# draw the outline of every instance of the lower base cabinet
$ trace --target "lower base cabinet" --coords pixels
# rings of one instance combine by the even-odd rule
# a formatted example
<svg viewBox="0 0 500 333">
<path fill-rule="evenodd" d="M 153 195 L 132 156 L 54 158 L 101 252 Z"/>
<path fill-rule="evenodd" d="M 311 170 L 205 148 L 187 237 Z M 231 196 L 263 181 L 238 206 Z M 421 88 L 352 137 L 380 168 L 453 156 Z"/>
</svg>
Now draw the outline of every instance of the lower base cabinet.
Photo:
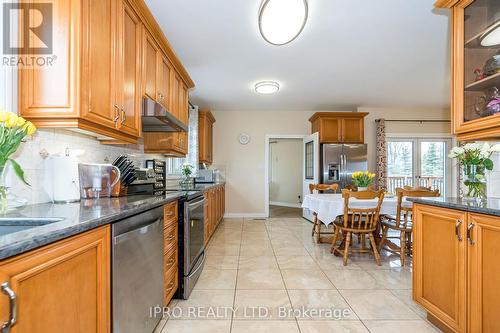
<svg viewBox="0 0 500 333">
<path fill-rule="evenodd" d="M 86 333 L 101 333 L 110 332 L 110 226 L 105 226 L 5 260 L 0 262 L 0 283 L 8 286 L 15 297 L 17 321 L 11 328 L 10 333 L 27 333 L 40 332 L 63 333 L 71 332 Z M 0 296 L 0 326 L 7 322 L 13 313 L 7 296 L 3 292 Z"/>
<path fill-rule="evenodd" d="M 225 211 L 225 185 L 220 185 L 206 191 L 205 194 L 206 203 L 205 206 L 205 244 L 207 244 L 210 238 L 223 218 Z"/>
<path fill-rule="evenodd" d="M 164 305 L 167 306 L 175 294 L 178 288 L 178 202 L 175 201 L 164 206 Z"/>
<path fill-rule="evenodd" d="M 497 318 L 500 311 L 500 267 L 498 257 L 500 253 L 500 217 L 465 212 L 420 204 L 416 204 L 414 208 L 413 299 L 428 311 L 429 319 L 445 332 L 456 332 L 487 333 L 500 332 L 500 322 Z"/>
</svg>

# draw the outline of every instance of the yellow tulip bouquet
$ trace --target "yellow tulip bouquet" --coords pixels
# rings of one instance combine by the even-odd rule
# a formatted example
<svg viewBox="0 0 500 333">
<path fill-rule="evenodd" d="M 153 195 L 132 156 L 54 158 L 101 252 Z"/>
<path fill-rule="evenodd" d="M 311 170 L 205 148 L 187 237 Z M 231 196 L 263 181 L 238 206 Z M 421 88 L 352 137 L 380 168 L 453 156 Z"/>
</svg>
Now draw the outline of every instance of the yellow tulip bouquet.
<svg viewBox="0 0 500 333">
<path fill-rule="evenodd" d="M 363 188 L 367 187 L 373 183 L 376 175 L 367 171 L 357 171 L 352 174 L 352 183 L 358 187 L 363 187 Z"/>
<path fill-rule="evenodd" d="M 29 185 L 25 177 L 25 174 L 21 166 L 14 160 L 10 156 L 15 153 L 24 138 L 28 136 L 32 136 L 36 131 L 36 127 L 30 122 L 21 117 L 19 117 L 13 113 L 1 110 L 0 111 L 0 212 L 5 212 L 8 206 L 7 199 L 7 189 L 5 186 L 4 176 L 7 163 L 11 164 L 15 173 L 25 184 Z"/>
</svg>

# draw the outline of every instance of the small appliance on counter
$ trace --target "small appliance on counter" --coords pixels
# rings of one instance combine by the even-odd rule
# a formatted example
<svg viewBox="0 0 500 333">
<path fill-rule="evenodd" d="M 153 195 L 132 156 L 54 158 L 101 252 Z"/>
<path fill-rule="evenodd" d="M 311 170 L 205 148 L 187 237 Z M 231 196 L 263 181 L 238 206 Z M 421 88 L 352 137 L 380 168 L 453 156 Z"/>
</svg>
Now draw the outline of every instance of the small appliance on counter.
<svg viewBox="0 0 500 333">
<path fill-rule="evenodd" d="M 76 157 L 71 155 L 69 149 L 67 149 L 64 155 L 57 154 L 48 156 L 45 161 L 44 189 L 50 197 L 53 202 L 58 203 L 66 203 L 80 201 L 79 175 L 78 170 L 78 161 Z"/>
<path fill-rule="evenodd" d="M 119 168 L 110 164 L 93 164 L 79 163 L 78 168 L 80 188 L 80 197 L 83 199 L 95 199 L 105 197 L 110 197 L 113 187 L 120 181 L 121 173 Z"/>
<path fill-rule="evenodd" d="M 153 169 L 145 168 L 136 168 L 135 171 L 136 176 L 134 181 L 127 185 L 127 195 L 132 195 L 147 194 L 151 195 L 155 194 L 156 175 Z"/>
<path fill-rule="evenodd" d="M 219 182 L 220 178 L 220 174 L 219 170 L 215 169 L 201 169 L 199 170 L 198 171 L 198 175 L 195 179 L 195 183 L 214 183 Z"/>
</svg>

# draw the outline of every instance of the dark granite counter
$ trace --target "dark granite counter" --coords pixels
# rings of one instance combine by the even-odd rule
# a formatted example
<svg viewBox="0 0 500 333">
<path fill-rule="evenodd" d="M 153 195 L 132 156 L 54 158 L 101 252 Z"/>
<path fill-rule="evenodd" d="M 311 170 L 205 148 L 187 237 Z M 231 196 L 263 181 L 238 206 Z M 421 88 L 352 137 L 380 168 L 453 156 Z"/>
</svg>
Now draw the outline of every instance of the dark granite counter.
<svg viewBox="0 0 500 333">
<path fill-rule="evenodd" d="M 4 234 L 0 233 L 0 260 L 28 251 L 106 224 L 114 222 L 178 199 L 185 192 L 175 192 L 160 196 L 143 195 L 93 200 L 83 200 L 77 203 L 61 204 L 48 203 L 44 204 L 30 205 L 13 211 L 2 217 L 2 225 L 19 226 L 19 222 L 8 220 L 10 218 L 60 218 L 60 221 L 28 228 L 21 227 L 21 231 Z"/>
<path fill-rule="evenodd" d="M 500 216 L 500 199 L 488 199 L 484 202 L 480 202 L 470 201 L 459 198 L 445 197 L 447 198 L 408 198 L 408 200 L 419 204 L 423 204 L 446 208 L 464 211 L 496 216 Z"/>
<path fill-rule="evenodd" d="M 196 183 L 191 187 L 187 188 L 187 190 L 201 191 L 204 192 L 212 188 L 225 184 L 225 182 L 218 182 L 214 183 Z M 177 187 L 171 187 L 167 186 L 167 190 L 177 190 Z"/>
</svg>

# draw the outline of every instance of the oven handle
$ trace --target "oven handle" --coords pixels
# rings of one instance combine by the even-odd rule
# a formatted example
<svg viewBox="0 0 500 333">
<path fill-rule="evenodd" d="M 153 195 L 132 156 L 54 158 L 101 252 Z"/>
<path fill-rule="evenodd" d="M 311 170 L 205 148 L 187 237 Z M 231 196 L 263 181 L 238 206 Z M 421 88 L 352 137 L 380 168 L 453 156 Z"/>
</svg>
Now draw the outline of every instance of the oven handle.
<svg viewBox="0 0 500 333">
<path fill-rule="evenodd" d="M 202 257 L 201 261 L 197 267 L 196 267 L 192 273 L 187 276 L 187 278 L 189 278 L 195 275 L 198 271 L 203 265 L 205 261 L 206 258 L 205 253 L 206 252 L 202 252 Z"/>
<path fill-rule="evenodd" d="M 190 202 L 187 203 L 188 209 L 196 208 L 197 207 L 205 203 L 206 201 L 207 200 L 203 197 L 201 197 L 201 199 L 196 201 Z"/>
</svg>

